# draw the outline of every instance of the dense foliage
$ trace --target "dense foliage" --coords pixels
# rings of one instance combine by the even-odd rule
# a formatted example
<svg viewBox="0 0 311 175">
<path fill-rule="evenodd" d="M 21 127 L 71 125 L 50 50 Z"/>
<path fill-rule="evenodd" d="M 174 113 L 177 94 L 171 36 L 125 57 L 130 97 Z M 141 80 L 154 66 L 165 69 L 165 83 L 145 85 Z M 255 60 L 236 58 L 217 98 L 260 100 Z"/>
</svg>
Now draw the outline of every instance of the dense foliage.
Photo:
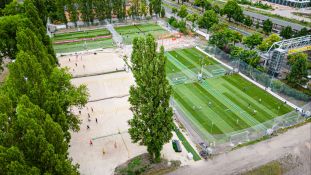
<svg viewBox="0 0 311 175">
<path fill-rule="evenodd" d="M 304 53 L 295 53 L 297 54 L 290 55 L 288 56 L 289 64 L 291 65 L 291 69 L 289 74 L 287 76 L 287 82 L 294 86 L 303 85 L 308 81 L 307 74 L 308 76 L 307 59 L 308 55 Z"/>
<path fill-rule="evenodd" d="M 40 16 L 38 12 L 40 3 L 36 4 L 29 0 L 25 0 L 23 6 L 25 10 L 12 12 L 10 16 L 5 16 L 0 18 L 0 33 L 1 37 L 0 50 L 1 56 L 16 60 L 8 65 L 9 71 L 9 75 L 0 89 L 0 174 L 27 174 L 31 175 L 42 174 L 57 174 L 61 175 L 78 174 L 77 165 L 73 165 L 71 160 L 68 156 L 68 150 L 70 138 L 69 130 L 75 131 L 79 130 L 79 119 L 69 110 L 73 106 L 82 106 L 86 104 L 87 100 L 87 91 L 85 86 L 74 87 L 70 82 L 71 76 L 66 70 L 57 67 L 57 59 L 51 46 L 49 37 L 45 33 L 46 30 L 42 20 L 45 16 Z"/>
<path fill-rule="evenodd" d="M 209 43 L 212 44 L 216 45 L 216 46 L 225 51 L 228 52 L 230 51 L 230 47 L 235 45 L 237 43 L 241 42 L 243 37 L 239 32 L 232 30 L 230 30 L 227 26 L 223 25 L 219 24 L 221 25 L 214 25 L 210 30 L 213 32 L 210 38 Z"/>
<path fill-rule="evenodd" d="M 178 21 L 175 17 L 171 17 L 168 19 L 168 23 L 173 27 L 179 29 L 179 31 L 186 34 L 187 33 L 186 22 L 183 20 Z"/>
<path fill-rule="evenodd" d="M 144 0 L 133 0 L 129 3 L 125 0 L 28 0 L 33 3 L 36 8 L 40 11 L 39 16 L 45 25 L 49 17 L 53 23 L 59 23 L 59 22 L 67 24 L 68 22 L 72 22 L 77 26 L 77 21 L 81 20 L 88 24 L 92 24 L 96 18 L 102 23 L 105 20 L 111 21 L 114 16 L 120 20 L 124 20 L 128 17 L 136 18 L 141 17 L 146 17 L 149 11 L 150 15 L 156 14 L 156 15 L 160 16 L 161 12 L 164 13 L 161 6 L 162 2 L 161 0 L 152 0 L 148 1 Z M 25 9 L 20 8 L 20 4 L 15 0 L 11 3 L 12 2 L 8 0 L 3 1 L 5 2 L 0 2 L 0 15 L 8 15 L 8 12 L 16 14 L 17 13 L 13 11 L 22 11 Z M 129 8 L 126 6 L 129 5 Z"/>
<path fill-rule="evenodd" d="M 281 40 L 281 36 L 280 38 L 277 34 L 271 34 L 270 36 L 264 39 L 260 45 L 258 45 L 258 49 L 262 51 L 267 51 L 273 44 L 273 43 L 277 42 Z"/>
</svg>

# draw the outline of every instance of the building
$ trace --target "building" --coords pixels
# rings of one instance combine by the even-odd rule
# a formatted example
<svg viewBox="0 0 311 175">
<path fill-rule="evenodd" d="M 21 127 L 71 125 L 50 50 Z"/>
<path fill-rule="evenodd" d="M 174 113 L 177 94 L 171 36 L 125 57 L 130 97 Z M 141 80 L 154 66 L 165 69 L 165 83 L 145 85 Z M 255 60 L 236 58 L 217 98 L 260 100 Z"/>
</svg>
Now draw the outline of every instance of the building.
<svg viewBox="0 0 311 175">
<path fill-rule="evenodd" d="M 253 23 L 255 26 L 257 23 L 257 21 L 262 28 L 262 26 L 264 21 L 268 19 L 272 21 L 273 25 L 273 31 L 277 33 L 278 33 L 283 29 L 281 28 L 289 26 L 295 31 L 299 31 L 303 28 L 306 28 L 310 30 L 310 28 L 303 26 L 299 24 L 294 23 L 286 21 L 280 19 L 274 18 L 260 14 L 252 12 L 246 11 L 243 12 L 245 16 L 248 16 L 252 18 L 254 22 Z"/>
<path fill-rule="evenodd" d="M 292 7 L 299 8 L 305 8 L 310 6 L 310 0 L 265 0 L 269 2 L 278 4 Z"/>
</svg>

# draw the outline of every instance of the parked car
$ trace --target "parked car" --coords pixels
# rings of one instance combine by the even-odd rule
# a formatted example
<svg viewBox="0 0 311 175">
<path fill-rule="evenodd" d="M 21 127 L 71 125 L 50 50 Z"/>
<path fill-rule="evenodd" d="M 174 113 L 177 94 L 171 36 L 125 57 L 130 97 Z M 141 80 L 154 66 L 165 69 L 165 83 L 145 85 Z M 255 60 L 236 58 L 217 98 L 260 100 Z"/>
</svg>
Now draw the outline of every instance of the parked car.
<svg viewBox="0 0 311 175">
<path fill-rule="evenodd" d="M 175 151 L 176 152 L 182 152 L 182 150 L 179 140 L 172 140 L 172 144 L 173 148 Z"/>
</svg>

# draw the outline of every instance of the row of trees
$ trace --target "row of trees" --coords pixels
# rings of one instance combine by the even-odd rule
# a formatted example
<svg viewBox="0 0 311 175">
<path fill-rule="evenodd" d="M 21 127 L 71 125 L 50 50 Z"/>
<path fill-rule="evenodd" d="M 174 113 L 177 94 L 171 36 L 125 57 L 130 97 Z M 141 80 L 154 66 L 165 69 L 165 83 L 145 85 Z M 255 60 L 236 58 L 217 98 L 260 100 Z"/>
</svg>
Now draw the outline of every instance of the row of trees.
<svg viewBox="0 0 311 175">
<path fill-rule="evenodd" d="M 82 106 L 86 104 L 87 100 L 87 90 L 85 86 L 74 87 L 70 82 L 71 76 L 66 69 L 61 69 L 57 67 L 57 59 L 51 46 L 49 37 L 45 33 L 45 28 L 38 12 L 37 8 L 31 0 L 25 0 L 23 5 L 24 12 L 17 14 L 5 16 L 0 18 L 1 44 L 0 53 L 11 59 L 15 59 L 15 62 L 9 64 L 9 74 L 4 84 L 0 86 L 0 174 L 27 174 L 31 175 L 50 174 L 79 174 L 77 165 L 72 165 L 72 161 L 68 158 L 68 146 L 70 139 L 69 129 L 75 131 L 79 130 L 79 119 L 69 110 L 73 106 Z"/>
<path fill-rule="evenodd" d="M 219 23 L 219 16 L 223 16 L 225 15 L 229 21 L 235 20 L 234 21 L 249 27 L 255 26 L 258 30 L 260 27 L 259 21 L 255 25 L 252 18 L 243 14 L 243 10 L 238 4 L 236 0 L 229 0 L 221 10 L 217 4 L 213 5 L 209 0 L 195 0 L 193 3 L 194 6 L 202 8 L 203 15 L 199 16 L 199 15 L 195 13 L 190 15 L 187 10 L 187 5 L 181 5 L 179 10 L 173 6 L 172 13 L 175 14 L 181 18 L 192 22 L 194 28 L 196 23 L 200 27 L 209 30 L 213 25 Z M 280 36 L 285 39 L 290 39 L 288 38 L 303 36 L 311 34 L 306 27 L 295 33 L 290 26 L 282 28 Z M 271 33 L 273 29 L 273 22 L 269 19 L 262 22 L 262 31 L 267 35 Z"/>
<path fill-rule="evenodd" d="M 145 0 L 133 0 L 129 2 L 125 0 L 57 0 L 53 1 L 47 0 L 31 0 L 36 7 L 40 12 L 39 16 L 45 25 L 49 16 L 53 23 L 59 22 L 67 24 L 70 21 L 77 25 L 77 21 L 81 20 L 87 23 L 93 23 L 96 18 L 101 22 L 105 20 L 111 21 L 113 17 L 123 20 L 127 17 L 131 17 L 135 18 L 142 17 L 146 17 L 148 14 L 153 15 L 153 14 L 160 15 L 163 10 L 161 6 L 162 2 L 161 0 L 152 0 L 148 1 L 149 3 Z M 12 2 L 7 0 L 6 3 L 0 4 L 0 9 L 2 5 L 1 15 L 8 15 L 7 11 L 10 9 L 9 11 L 13 10 L 20 9 L 22 5 L 15 0 L 13 2 L 15 3 L 10 8 L 4 9 L 5 4 Z M 21 11 L 25 11 L 22 8 Z"/>
</svg>

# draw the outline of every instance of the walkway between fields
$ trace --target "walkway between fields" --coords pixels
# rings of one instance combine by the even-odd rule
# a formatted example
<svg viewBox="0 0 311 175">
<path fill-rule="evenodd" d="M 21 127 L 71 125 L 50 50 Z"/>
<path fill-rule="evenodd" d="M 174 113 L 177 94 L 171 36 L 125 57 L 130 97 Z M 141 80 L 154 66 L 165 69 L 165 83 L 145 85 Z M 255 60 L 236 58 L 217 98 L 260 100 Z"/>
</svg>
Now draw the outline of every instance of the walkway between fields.
<svg viewBox="0 0 311 175">
<path fill-rule="evenodd" d="M 112 35 L 113 41 L 118 45 L 122 43 L 123 41 L 123 39 L 121 35 L 115 30 L 113 25 L 111 24 L 107 24 L 107 26 L 106 26 L 108 30 L 109 30 Z"/>
</svg>

